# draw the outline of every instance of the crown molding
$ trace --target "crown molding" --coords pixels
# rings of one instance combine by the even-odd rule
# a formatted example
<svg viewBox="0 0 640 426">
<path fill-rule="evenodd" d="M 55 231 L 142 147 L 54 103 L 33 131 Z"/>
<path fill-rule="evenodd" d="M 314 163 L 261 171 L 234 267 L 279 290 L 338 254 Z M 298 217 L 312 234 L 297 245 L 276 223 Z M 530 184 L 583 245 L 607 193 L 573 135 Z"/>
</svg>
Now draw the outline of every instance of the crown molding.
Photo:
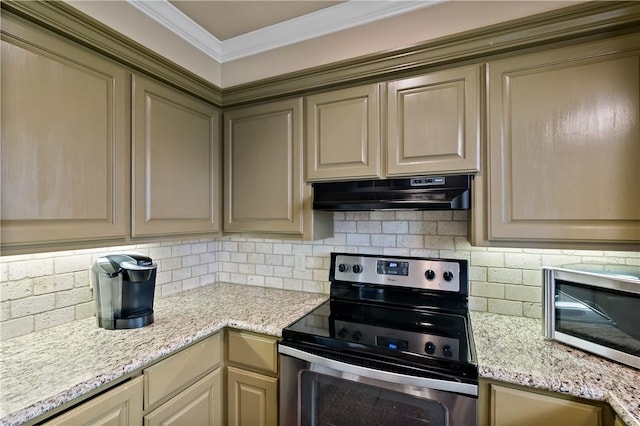
<svg viewBox="0 0 640 426">
<path fill-rule="evenodd" d="M 403 48 L 378 53 L 281 75 L 221 89 L 225 107 L 232 107 L 254 102 L 301 95 L 343 87 L 382 81 L 454 66 L 466 63 L 482 63 L 498 56 L 517 54 L 528 49 L 544 50 L 555 46 L 608 37 L 619 33 L 640 32 L 640 1 L 594 1 L 480 28 Z"/>
<path fill-rule="evenodd" d="M 64 2 L 60 1 L 43 1 L 1 0 L 0 7 L 3 13 L 8 12 L 66 38 L 78 44 L 100 53 L 136 71 L 153 77 L 167 84 L 180 89 L 216 106 L 221 106 L 222 101 L 220 88 L 199 76 L 167 59 L 157 53 L 121 34 L 102 23 L 86 15 Z M 4 35 L 5 31 L 0 25 L 0 30 Z"/>
<path fill-rule="evenodd" d="M 620 1 L 588 2 L 549 12 L 474 30 L 403 48 L 330 64 L 223 89 L 218 87 L 62 2 L 1 0 L 0 5 L 3 13 L 10 12 L 111 58 L 137 71 L 153 77 L 222 108 L 294 96 L 370 82 L 379 82 L 406 75 L 473 62 L 484 62 L 497 55 L 513 55 L 525 49 L 546 49 L 553 45 L 577 43 L 581 40 L 606 37 L 619 32 L 640 32 L 640 1 Z M 0 27 L 4 35 L 5 29 Z"/>
<path fill-rule="evenodd" d="M 277 24 L 234 37 L 223 42 L 223 62 L 238 59 L 281 47 L 297 43 L 391 17 L 432 6 L 449 0 L 392 1 L 357 1 L 352 0 L 305 15 Z"/>
<path fill-rule="evenodd" d="M 127 0 L 127 3 L 160 24 L 167 29 L 176 34 L 192 45 L 220 63 L 224 61 L 223 50 L 223 43 L 200 26 L 190 18 L 166 0 L 151 1 L 133 0 Z"/>
<path fill-rule="evenodd" d="M 449 0 L 394 1 L 390 0 L 365 2 L 352 0 L 280 23 L 263 28 L 222 41 L 213 36 L 166 0 L 147 1 L 143 0 L 126 0 L 129 4 L 177 35 L 219 63 L 223 63 L 340 31 L 438 4 Z"/>
</svg>

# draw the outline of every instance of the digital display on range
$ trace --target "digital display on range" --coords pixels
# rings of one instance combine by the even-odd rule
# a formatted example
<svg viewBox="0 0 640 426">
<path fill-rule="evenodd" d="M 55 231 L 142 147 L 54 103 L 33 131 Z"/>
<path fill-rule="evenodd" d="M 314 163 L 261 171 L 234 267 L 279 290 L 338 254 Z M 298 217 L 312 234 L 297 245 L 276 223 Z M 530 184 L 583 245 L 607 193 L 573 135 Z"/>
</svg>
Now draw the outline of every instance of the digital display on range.
<svg viewBox="0 0 640 426">
<path fill-rule="evenodd" d="M 409 262 L 401 261 L 389 261 L 377 260 L 377 273 L 384 275 L 394 275 L 409 276 Z"/>
<path fill-rule="evenodd" d="M 403 340 L 377 336 L 376 341 L 377 346 L 384 347 L 388 349 L 404 351 L 408 350 L 408 341 Z"/>
</svg>

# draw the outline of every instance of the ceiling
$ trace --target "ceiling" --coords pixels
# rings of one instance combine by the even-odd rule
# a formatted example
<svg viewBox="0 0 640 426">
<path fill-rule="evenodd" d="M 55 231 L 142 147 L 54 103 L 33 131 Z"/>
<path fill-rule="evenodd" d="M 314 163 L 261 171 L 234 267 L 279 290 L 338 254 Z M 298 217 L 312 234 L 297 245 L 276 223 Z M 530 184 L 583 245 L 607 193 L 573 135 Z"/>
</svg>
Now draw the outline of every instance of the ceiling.
<svg viewBox="0 0 640 426">
<path fill-rule="evenodd" d="M 266 27 L 284 22 L 341 3 L 340 1 L 272 1 L 268 0 L 248 1 L 215 1 L 169 0 L 170 4 L 186 15 L 217 39 L 222 41 Z"/>
<path fill-rule="evenodd" d="M 322 0 L 166 0 L 126 0 L 130 4 L 211 57 L 221 63 L 307 40 L 379 20 L 420 9 L 450 0 L 354 0 L 344 1 Z"/>
</svg>

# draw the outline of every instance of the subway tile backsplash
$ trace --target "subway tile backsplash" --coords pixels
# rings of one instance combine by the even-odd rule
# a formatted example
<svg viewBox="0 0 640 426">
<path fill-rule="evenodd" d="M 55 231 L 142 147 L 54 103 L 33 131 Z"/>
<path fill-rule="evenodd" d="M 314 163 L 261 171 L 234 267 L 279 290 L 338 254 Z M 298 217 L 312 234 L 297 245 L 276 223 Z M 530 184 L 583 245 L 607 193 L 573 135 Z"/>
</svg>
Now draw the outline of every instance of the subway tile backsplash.
<svg viewBox="0 0 640 426">
<path fill-rule="evenodd" d="M 306 242 L 286 240 L 228 236 L 217 239 L 192 240 L 75 251 L 0 257 L 0 336 L 3 340 L 92 316 L 94 311 L 89 274 L 89 268 L 96 258 L 105 254 L 120 252 L 138 252 L 152 257 L 158 264 L 156 297 L 160 298 L 196 287 L 222 282 L 328 293 L 329 253 L 338 251 L 468 259 L 470 263 L 471 309 L 513 315 L 539 318 L 541 314 L 541 267 L 589 261 L 640 265 L 640 254 L 635 252 L 483 248 L 471 246 L 467 240 L 468 212 L 428 212 L 396 211 L 391 212 L 366 212 L 334 213 L 334 237 L 322 240 Z"/>
</svg>

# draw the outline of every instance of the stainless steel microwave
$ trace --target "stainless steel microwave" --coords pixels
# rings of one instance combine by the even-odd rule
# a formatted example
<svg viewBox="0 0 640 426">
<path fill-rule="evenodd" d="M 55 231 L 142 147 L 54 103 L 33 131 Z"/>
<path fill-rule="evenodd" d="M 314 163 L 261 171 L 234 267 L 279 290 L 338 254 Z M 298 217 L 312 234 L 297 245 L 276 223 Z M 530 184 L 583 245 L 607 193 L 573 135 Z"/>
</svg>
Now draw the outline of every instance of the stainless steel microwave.
<svg viewBox="0 0 640 426">
<path fill-rule="evenodd" d="M 559 267 L 543 267 L 543 330 L 546 338 L 558 341 L 630 366 L 640 369 L 640 267 L 621 265 L 599 265 L 582 264 Z"/>
</svg>

